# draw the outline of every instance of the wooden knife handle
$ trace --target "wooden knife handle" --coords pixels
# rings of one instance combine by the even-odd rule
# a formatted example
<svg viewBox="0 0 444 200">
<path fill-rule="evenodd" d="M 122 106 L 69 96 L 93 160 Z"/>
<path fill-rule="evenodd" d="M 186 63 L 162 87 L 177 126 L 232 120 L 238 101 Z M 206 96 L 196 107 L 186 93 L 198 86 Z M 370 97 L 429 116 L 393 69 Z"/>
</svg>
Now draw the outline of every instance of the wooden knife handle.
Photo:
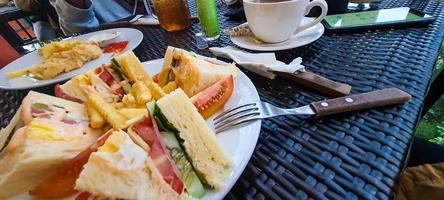
<svg viewBox="0 0 444 200">
<path fill-rule="evenodd" d="M 403 103 L 411 99 L 411 95 L 399 89 L 395 88 L 386 88 L 388 89 L 377 90 L 372 92 L 364 93 L 331 99 L 312 103 L 311 105 L 315 112 L 317 117 L 340 113 L 377 107 L 390 105 L 399 104 Z"/>
<path fill-rule="evenodd" d="M 308 71 L 297 73 L 294 74 L 279 72 L 274 72 L 279 76 L 292 81 L 296 82 L 296 83 L 314 90 L 318 92 L 329 96 L 336 97 L 340 97 L 344 96 L 349 95 L 352 87 L 350 85 L 338 82 L 328 79 L 324 77 Z"/>
</svg>

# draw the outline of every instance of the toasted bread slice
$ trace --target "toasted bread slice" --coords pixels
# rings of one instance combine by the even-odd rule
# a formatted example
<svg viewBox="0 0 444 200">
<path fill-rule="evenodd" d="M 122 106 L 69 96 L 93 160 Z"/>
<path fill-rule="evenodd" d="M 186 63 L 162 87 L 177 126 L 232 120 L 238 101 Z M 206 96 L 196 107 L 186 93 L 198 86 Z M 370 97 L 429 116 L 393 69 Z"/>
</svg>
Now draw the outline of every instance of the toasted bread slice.
<svg viewBox="0 0 444 200">
<path fill-rule="evenodd" d="M 198 55 L 194 53 L 188 52 L 182 49 L 172 47 L 168 47 L 166 52 L 162 71 L 170 69 L 174 70 L 175 80 L 178 86 L 183 89 L 186 94 L 191 97 L 222 79 L 226 78 L 230 75 L 236 77 L 240 71 L 235 65 L 226 63 L 213 58 L 210 58 Z"/>
<path fill-rule="evenodd" d="M 76 182 L 75 188 L 80 191 L 86 191 L 95 196 L 106 199 L 138 199 L 142 200 L 153 199 L 184 199 L 186 195 L 179 195 L 170 188 L 165 182 L 155 167 L 153 162 L 148 156 L 146 151 L 135 143 L 128 134 L 122 131 L 115 131 L 107 140 L 103 146 L 96 152 L 92 153 L 88 161 Z"/>
<path fill-rule="evenodd" d="M 125 53 L 115 57 L 116 60 L 122 68 L 123 71 L 128 77 L 131 81 L 141 81 L 143 82 L 148 80 L 152 80 L 149 74 L 147 73 L 142 64 L 138 58 L 132 51 L 129 51 Z"/>
<path fill-rule="evenodd" d="M 86 123 L 87 117 L 83 105 L 73 102 L 31 91 L 24 99 L 20 108 L 13 119 L 7 127 L 1 131 L 2 144 L 5 144 L 4 137 L 13 134 L 6 147 L 2 152 L 0 158 L 0 199 L 6 199 L 15 195 L 31 190 L 41 182 L 53 174 L 59 167 L 85 149 L 96 140 L 101 131 L 97 129 L 90 129 Z M 44 112 L 44 110 L 52 112 L 49 120 Z M 14 129 L 18 123 L 23 125 L 23 127 Z M 77 118 L 83 121 L 77 122 Z"/>
<path fill-rule="evenodd" d="M 177 89 L 164 97 L 157 101 L 157 105 L 168 120 L 179 132 L 179 136 L 184 140 L 184 147 L 191 160 L 192 164 L 197 172 L 206 183 L 217 190 L 223 188 L 225 178 L 229 175 L 232 167 L 232 162 L 225 154 L 214 133 L 208 127 L 205 121 L 187 96 L 181 89 Z"/>
</svg>

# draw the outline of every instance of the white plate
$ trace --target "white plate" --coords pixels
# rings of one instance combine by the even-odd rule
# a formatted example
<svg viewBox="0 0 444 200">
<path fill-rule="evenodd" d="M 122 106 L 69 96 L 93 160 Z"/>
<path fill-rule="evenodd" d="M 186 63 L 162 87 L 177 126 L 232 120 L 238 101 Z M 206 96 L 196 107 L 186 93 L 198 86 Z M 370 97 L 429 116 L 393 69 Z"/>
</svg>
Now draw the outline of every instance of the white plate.
<svg viewBox="0 0 444 200">
<path fill-rule="evenodd" d="M 80 74 L 84 73 L 89 70 L 97 67 L 104 63 L 108 63 L 110 60 L 110 55 L 105 53 L 104 53 L 98 58 L 87 63 L 82 67 L 78 69 L 60 75 L 52 79 L 48 80 L 40 80 L 34 79 L 30 77 L 25 76 L 11 79 L 6 78 L 5 75 L 8 72 L 15 71 L 26 68 L 30 67 L 33 65 L 37 64 L 41 61 L 41 57 L 37 54 L 37 50 L 28 54 L 17 59 L 6 66 L 0 70 L 0 89 L 26 89 L 44 86 L 63 81 L 73 77 Z M 126 40 L 129 41 L 128 45 L 125 51 L 132 50 L 136 48 L 139 45 L 143 38 L 143 34 L 139 30 L 130 28 L 117 28 L 115 29 L 110 29 L 94 32 L 89 33 L 84 35 L 77 36 L 69 39 L 70 40 L 81 40 L 86 41 L 90 37 L 95 34 L 103 33 L 120 32 L 120 36 L 118 37 L 117 41 L 122 41 Z"/>
<path fill-rule="evenodd" d="M 283 42 L 277 43 L 267 43 L 259 44 L 255 42 L 251 36 L 231 36 L 230 38 L 233 43 L 238 46 L 242 48 L 259 51 L 274 51 L 290 49 L 302 46 L 313 42 L 318 39 L 323 35 L 324 31 L 324 27 L 320 22 L 318 24 L 297 34 L 292 36 L 289 40 Z M 314 20 L 310 18 L 304 17 L 302 23 L 305 24 Z"/>
<path fill-rule="evenodd" d="M 225 182 L 226 188 L 220 192 L 207 191 L 207 194 L 201 199 L 208 200 L 216 200 L 223 199 L 236 182 L 242 173 L 251 157 L 256 145 L 259 136 L 261 125 L 261 121 L 259 120 L 240 127 L 228 130 L 218 134 L 217 138 L 221 144 L 226 154 L 230 157 L 233 162 L 233 170 Z M 256 88 L 247 76 L 241 72 L 235 80 L 235 86 L 233 94 L 225 105 L 224 110 L 246 103 L 260 100 Z M 152 75 L 159 73 L 162 67 L 163 59 L 156 60 L 150 61 L 144 63 L 145 69 Z M 214 128 L 213 119 L 216 115 L 207 120 L 207 124 L 212 128 Z"/>
<path fill-rule="evenodd" d="M 236 128 L 225 131 L 221 133 L 217 134 L 217 138 L 225 152 L 229 156 L 233 162 L 233 170 L 227 178 L 225 182 L 225 188 L 220 192 L 207 191 L 206 195 L 201 199 L 206 200 L 218 200 L 223 199 L 233 186 L 242 173 L 249 161 L 255 148 L 260 133 L 261 121 L 259 120 Z M 255 87 L 248 77 L 243 73 L 241 72 L 235 80 L 235 85 L 234 92 L 225 106 L 224 110 L 231 108 L 244 103 L 255 101 L 259 101 L 259 96 Z M 143 63 L 146 70 L 152 75 L 159 73 L 162 67 L 163 59 L 159 59 L 146 62 Z M 26 193 L 14 197 L 10 200 L 37 200 Z M 213 119 L 216 115 L 207 120 L 207 124 L 212 128 L 214 128 Z M 66 200 L 71 200 L 75 199 L 76 195 L 74 195 L 63 199 Z"/>
</svg>

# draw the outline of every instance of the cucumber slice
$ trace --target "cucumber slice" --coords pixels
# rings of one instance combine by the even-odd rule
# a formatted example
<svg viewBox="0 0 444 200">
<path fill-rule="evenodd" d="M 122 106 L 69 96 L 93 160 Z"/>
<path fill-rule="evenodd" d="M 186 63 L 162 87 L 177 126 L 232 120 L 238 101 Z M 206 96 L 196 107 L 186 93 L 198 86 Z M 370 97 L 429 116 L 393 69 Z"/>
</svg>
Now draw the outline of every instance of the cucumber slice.
<svg viewBox="0 0 444 200">
<path fill-rule="evenodd" d="M 205 194 L 205 190 L 203 185 L 199 178 L 195 172 L 190 162 L 187 158 L 186 154 L 181 147 L 179 142 L 176 137 L 175 133 L 169 132 L 160 132 L 161 135 L 176 165 L 181 173 L 181 179 L 183 180 L 186 187 L 186 191 L 192 196 L 196 198 L 201 198 Z"/>
<path fill-rule="evenodd" d="M 159 127 L 162 127 L 161 131 L 167 131 L 172 132 L 176 134 L 180 132 L 167 120 L 167 119 L 163 114 L 160 109 L 155 103 L 154 105 L 154 110 L 152 113 L 152 114 L 155 118 L 158 123 Z"/>
<path fill-rule="evenodd" d="M 41 103 L 35 103 L 31 105 L 31 109 L 32 108 L 36 109 L 49 110 L 49 106 L 45 104 Z"/>
<path fill-rule="evenodd" d="M 125 76 L 123 72 L 121 67 L 115 58 L 112 58 L 111 61 L 113 68 L 120 80 L 118 81 L 122 81 L 125 80 Z"/>
</svg>

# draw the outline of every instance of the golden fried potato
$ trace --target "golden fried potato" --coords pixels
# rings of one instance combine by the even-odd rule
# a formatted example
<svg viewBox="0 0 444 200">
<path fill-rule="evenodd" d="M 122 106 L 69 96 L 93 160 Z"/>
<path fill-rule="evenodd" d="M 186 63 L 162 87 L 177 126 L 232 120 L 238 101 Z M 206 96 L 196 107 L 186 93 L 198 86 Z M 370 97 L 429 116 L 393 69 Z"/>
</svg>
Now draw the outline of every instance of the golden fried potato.
<svg viewBox="0 0 444 200">
<path fill-rule="evenodd" d="M 90 102 L 86 101 L 88 102 L 85 102 L 85 106 L 90 122 L 90 126 L 93 128 L 103 128 L 106 122 L 105 120 L 96 109 L 92 106 Z"/>
<path fill-rule="evenodd" d="M 148 112 L 146 108 L 123 108 L 118 110 L 118 112 L 128 120 L 139 116 L 144 116 L 148 114 Z"/>
<path fill-rule="evenodd" d="M 137 106 L 135 98 L 131 93 L 124 95 L 122 99 L 123 106 L 127 108 L 133 108 Z"/>
<path fill-rule="evenodd" d="M 162 87 L 164 88 L 162 88 L 164 92 L 168 94 L 169 93 L 175 90 L 176 88 L 177 90 L 177 83 L 175 81 L 171 81 L 173 82 L 170 82 L 164 86 Z"/>
<path fill-rule="evenodd" d="M 136 81 L 132 86 L 131 92 L 132 94 L 135 98 L 137 104 L 140 105 L 144 105 L 152 99 L 152 95 L 151 95 L 150 91 L 144 83 L 140 81 Z"/>
<path fill-rule="evenodd" d="M 160 86 L 156 83 L 151 80 L 149 80 L 144 82 L 146 86 L 147 86 L 155 100 L 157 100 L 161 98 L 166 95 L 166 94 Z"/>
<path fill-rule="evenodd" d="M 93 90 L 90 90 L 87 95 L 87 99 L 91 104 L 106 120 L 113 128 L 117 130 L 125 128 L 127 126 L 126 122 L 126 118 L 119 113 L 113 106 L 113 105 L 105 101 L 103 97 L 97 92 Z"/>
</svg>

